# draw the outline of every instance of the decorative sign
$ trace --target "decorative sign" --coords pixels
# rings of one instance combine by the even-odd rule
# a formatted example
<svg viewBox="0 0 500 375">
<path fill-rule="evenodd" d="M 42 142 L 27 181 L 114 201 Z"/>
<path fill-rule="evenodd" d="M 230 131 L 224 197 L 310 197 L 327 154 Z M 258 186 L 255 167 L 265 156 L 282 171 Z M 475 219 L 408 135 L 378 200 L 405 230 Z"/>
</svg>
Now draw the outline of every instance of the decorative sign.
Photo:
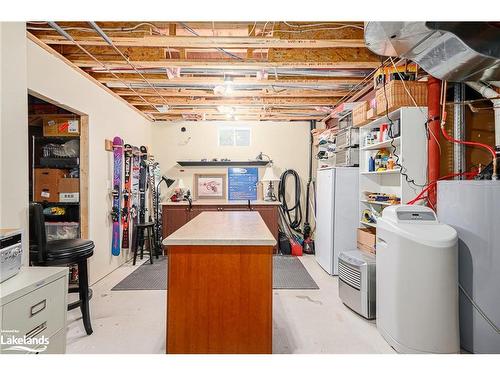
<svg viewBox="0 0 500 375">
<path fill-rule="evenodd" d="M 228 182 L 229 200 L 257 200 L 258 168 L 228 168 Z"/>
</svg>

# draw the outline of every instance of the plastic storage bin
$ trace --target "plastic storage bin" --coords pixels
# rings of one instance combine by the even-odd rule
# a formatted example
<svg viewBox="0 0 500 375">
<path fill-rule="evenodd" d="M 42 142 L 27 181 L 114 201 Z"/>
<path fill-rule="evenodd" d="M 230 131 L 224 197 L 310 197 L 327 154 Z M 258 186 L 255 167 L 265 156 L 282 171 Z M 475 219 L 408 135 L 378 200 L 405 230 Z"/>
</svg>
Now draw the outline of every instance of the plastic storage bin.
<svg viewBox="0 0 500 375">
<path fill-rule="evenodd" d="M 62 239 L 72 239 L 79 238 L 79 222 L 53 222 L 49 223 L 45 223 L 47 239 L 48 241 Z"/>
</svg>

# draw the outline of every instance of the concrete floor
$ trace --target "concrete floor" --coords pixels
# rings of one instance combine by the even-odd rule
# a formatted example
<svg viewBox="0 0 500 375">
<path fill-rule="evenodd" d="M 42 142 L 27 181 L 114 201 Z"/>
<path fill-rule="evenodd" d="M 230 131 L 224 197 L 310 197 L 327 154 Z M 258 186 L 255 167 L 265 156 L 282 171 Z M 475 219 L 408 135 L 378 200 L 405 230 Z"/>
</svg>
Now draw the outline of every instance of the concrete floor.
<svg viewBox="0 0 500 375">
<path fill-rule="evenodd" d="M 275 290 L 273 301 L 273 353 L 306 353 L 310 354 L 323 353 L 337 354 L 352 353 L 395 353 L 379 334 L 373 321 L 367 321 L 344 306 L 338 297 L 337 277 L 330 276 L 319 267 L 313 256 L 305 256 L 300 259 L 320 288 L 319 290 Z M 165 352 L 165 291 L 110 291 L 116 284 L 138 267 L 129 262 L 92 286 L 94 294 L 91 303 L 92 321 L 94 332 L 90 337 L 86 335 L 81 321 L 79 308 L 68 313 L 67 353 L 116 353 L 159 354 Z"/>
</svg>

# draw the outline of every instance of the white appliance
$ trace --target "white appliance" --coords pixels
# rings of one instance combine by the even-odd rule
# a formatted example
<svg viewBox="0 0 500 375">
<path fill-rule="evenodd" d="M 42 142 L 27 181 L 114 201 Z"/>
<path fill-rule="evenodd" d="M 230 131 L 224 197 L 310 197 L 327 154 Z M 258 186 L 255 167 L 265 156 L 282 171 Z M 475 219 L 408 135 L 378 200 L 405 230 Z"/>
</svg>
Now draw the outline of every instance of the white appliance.
<svg viewBox="0 0 500 375">
<path fill-rule="evenodd" d="M 345 305 L 364 317 L 368 319 L 374 319 L 376 307 L 376 263 L 374 255 L 360 250 L 354 250 L 350 251 L 344 251 L 339 254 L 339 297 Z"/>
<path fill-rule="evenodd" d="M 440 220 L 457 230 L 459 238 L 459 262 L 460 302 L 459 306 L 461 347 L 468 351 L 475 353 L 500 353 L 500 221 L 499 209 L 500 205 L 500 181 L 460 181 L 443 181 L 438 183 L 438 215 Z"/>
<path fill-rule="evenodd" d="M 386 207 L 377 222 L 376 287 L 377 300 L 376 304 L 377 328 L 386 341 L 396 350 L 403 353 L 458 353 L 460 349 L 459 339 L 458 292 L 458 233 L 451 227 L 438 221 L 434 212 L 429 208 L 423 206 L 403 205 Z"/>
<path fill-rule="evenodd" d="M 335 167 L 318 170 L 317 175 L 316 202 L 316 219 L 315 252 L 316 260 L 325 271 L 332 275 L 338 275 L 338 256 L 339 252 L 356 248 L 356 230 L 359 221 L 358 212 L 358 188 L 359 172 L 358 168 L 348 167 Z"/>
<path fill-rule="evenodd" d="M 14 229 L 0 229 L 0 283 L 16 275 L 19 271 L 21 267 L 21 261 L 23 249 L 22 246 L 22 230 Z"/>
</svg>

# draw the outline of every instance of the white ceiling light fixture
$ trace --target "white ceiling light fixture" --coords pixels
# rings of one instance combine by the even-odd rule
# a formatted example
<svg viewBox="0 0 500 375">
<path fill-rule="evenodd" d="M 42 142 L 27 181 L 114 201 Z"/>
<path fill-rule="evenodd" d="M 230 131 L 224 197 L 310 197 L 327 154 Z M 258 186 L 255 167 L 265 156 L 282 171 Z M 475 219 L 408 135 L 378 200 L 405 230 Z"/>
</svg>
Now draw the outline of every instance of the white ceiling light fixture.
<svg viewBox="0 0 500 375">
<path fill-rule="evenodd" d="M 235 109 L 232 107 L 231 106 L 220 105 L 216 107 L 218 108 L 217 109 L 220 113 L 232 116 L 233 114 L 234 116 Z"/>
<path fill-rule="evenodd" d="M 232 81 L 226 81 L 225 84 L 225 91 L 223 95 L 225 96 L 229 96 L 233 95 L 234 91 L 234 90 L 233 86 Z"/>
<path fill-rule="evenodd" d="M 169 111 L 169 109 L 170 109 L 168 105 L 157 105 L 155 106 L 157 110 L 161 113 L 165 113 Z"/>
</svg>

